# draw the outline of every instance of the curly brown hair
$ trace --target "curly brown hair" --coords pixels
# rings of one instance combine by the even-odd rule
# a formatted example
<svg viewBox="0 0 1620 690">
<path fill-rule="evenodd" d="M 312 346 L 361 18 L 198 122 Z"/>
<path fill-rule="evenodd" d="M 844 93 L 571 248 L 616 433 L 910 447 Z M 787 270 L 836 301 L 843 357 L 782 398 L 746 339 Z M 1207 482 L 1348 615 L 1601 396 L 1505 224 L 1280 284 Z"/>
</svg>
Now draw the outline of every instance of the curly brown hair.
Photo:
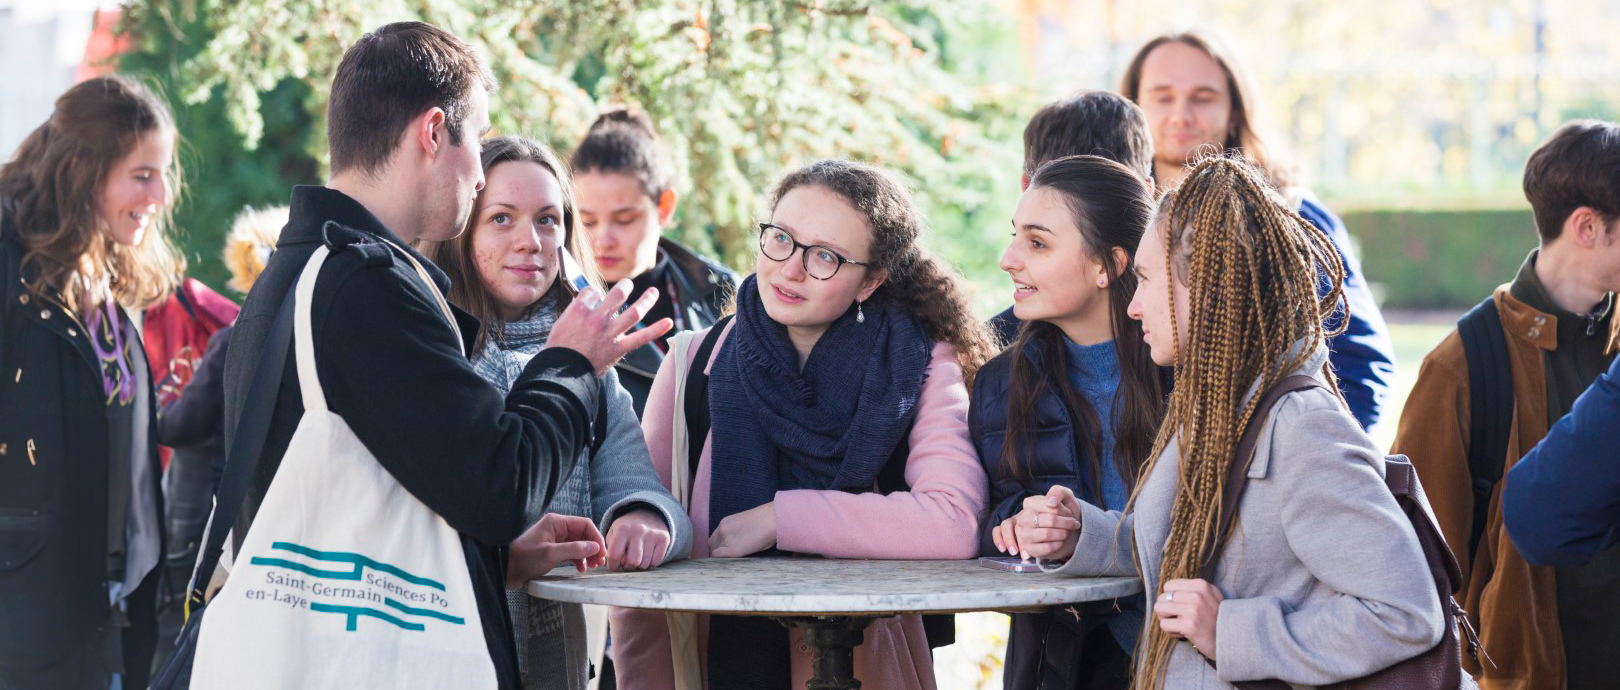
<svg viewBox="0 0 1620 690">
<path fill-rule="evenodd" d="M 927 220 L 905 187 L 884 170 L 872 165 L 843 160 L 823 160 L 803 167 L 785 176 L 778 184 L 770 200 L 773 209 L 789 191 L 802 186 L 818 186 L 840 196 L 866 218 L 873 234 L 871 264 L 889 276 L 869 299 L 899 307 L 917 319 L 931 340 L 947 342 L 954 348 L 969 388 L 978 369 L 995 353 L 994 339 L 981 321 L 972 314 L 959 276 L 945 263 L 920 246 L 919 241 Z"/>
<path fill-rule="evenodd" d="M 103 222 L 96 213 L 97 201 L 115 165 L 153 132 L 176 137 L 174 121 L 165 103 L 142 83 L 124 76 L 108 75 L 80 82 L 57 99 L 52 116 L 25 138 L 9 162 L 0 167 L 0 212 L 24 247 L 22 266 L 29 292 L 42 297 L 56 292 L 67 307 L 78 312 L 111 297 L 129 308 L 142 309 L 167 298 L 182 280 L 186 262 L 169 237 L 170 211 L 179 201 L 182 176 L 177 158 L 170 163 L 164 179 L 171 192 L 171 202 L 160 210 L 137 246 L 120 246 L 101 230 Z"/>
</svg>

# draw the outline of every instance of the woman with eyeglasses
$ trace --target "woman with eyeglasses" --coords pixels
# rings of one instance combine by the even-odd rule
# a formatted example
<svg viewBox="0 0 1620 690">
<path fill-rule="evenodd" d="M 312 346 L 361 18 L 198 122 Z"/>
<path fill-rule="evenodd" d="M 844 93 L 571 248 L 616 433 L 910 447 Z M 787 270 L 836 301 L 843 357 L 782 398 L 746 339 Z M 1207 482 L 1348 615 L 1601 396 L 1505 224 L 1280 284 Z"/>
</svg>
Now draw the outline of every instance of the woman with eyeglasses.
<svg viewBox="0 0 1620 690">
<path fill-rule="evenodd" d="M 990 337 L 969 309 L 955 275 L 917 244 L 925 221 L 904 188 L 879 168 L 845 161 L 820 161 L 789 174 L 774 191 L 772 220 L 760 226 L 757 271 L 738 290 L 735 317 L 719 324 L 709 359 L 666 358 L 653 386 L 642 422 L 654 463 L 665 482 L 670 480 L 674 408 L 678 368 L 707 372 L 710 426 L 727 432 L 708 435 L 697 458 L 689 511 L 694 527 L 693 558 L 794 554 L 857 559 L 966 559 L 977 554 L 977 526 L 987 503 L 987 481 L 967 433 L 968 381 L 992 352 Z M 696 625 L 696 659 L 674 659 L 663 613 L 616 609 L 611 618 L 620 688 L 672 688 L 675 665 L 697 663 L 708 689 L 803 687 L 809 675 L 811 653 L 799 635 L 768 619 L 700 615 Z M 867 688 L 934 688 L 929 636 L 917 615 L 874 621 L 855 653 L 856 674 Z M 709 332 L 697 332 L 690 351 L 697 352 Z"/>
</svg>

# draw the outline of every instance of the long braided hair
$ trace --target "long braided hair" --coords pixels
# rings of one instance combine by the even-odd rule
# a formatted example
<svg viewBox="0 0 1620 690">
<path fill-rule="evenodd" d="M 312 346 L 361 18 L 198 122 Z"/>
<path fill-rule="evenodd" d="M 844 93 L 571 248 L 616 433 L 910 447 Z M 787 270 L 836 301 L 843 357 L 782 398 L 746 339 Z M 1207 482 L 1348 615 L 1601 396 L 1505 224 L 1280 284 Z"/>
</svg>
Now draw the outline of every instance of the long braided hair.
<svg viewBox="0 0 1620 690">
<path fill-rule="evenodd" d="M 1255 167 L 1230 157 L 1210 157 L 1198 163 L 1180 186 L 1163 198 L 1153 232 L 1166 232 L 1166 274 L 1188 286 L 1190 322 L 1184 342 L 1175 324 L 1175 290 L 1169 294 L 1175 352 L 1175 383 L 1166 415 L 1142 476 L 1146 478 L 1173 440 L 1180 455 L 1177 492 L 1155 593 L 1169 580 L 1197 578 L 1205 561 L 1217 552 L 1218 512 L 1236 447 L 1262 393 L 1303 364 L 1316 350 L 1310 345 L 1338 332 L 1324 327 L 1324 320 L 1342 301 L 1343 266 L 1332 240 L 1292 210 Z M 1156 626 L 1150 626 L 1138 652 L 1142 662 L 1133 685 L 1137 690 L 1159 690 L 1176 640 Z M 1337 389 L 1330 367 L 1324 366 L 1324 376 Z M 1145 482 L 1139 482 L 1131 500 L 1133 507 Z M 1257 393 L 1244 400 L 1258 380 Z"/>
</svg>

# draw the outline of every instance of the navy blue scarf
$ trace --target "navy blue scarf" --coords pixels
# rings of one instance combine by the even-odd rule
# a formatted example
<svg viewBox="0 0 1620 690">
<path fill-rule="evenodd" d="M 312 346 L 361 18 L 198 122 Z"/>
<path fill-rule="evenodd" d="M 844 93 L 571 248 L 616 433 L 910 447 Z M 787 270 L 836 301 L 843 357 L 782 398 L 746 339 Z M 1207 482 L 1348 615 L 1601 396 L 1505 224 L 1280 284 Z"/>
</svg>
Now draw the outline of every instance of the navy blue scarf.
<svg viewBox="0 0 1620 690">
<path fill-rule="evenodd" d="M 726 517 L 773 501 L 777 491 L 798 489 L 837 490 L 858 493 L 872 491 L 878 475 L 910 429 L 933 344 L 918 322 L 905 311 L 869 302 L 864 306 L 865 322 L 857 322 L 855 306 L 831 324 L 813 348 L 802 370 L 786 328 L 766 315 L 754 275 L 738 287 L 736 322 L 712 365 L 708 396 L 711 415 L 711 485 L 709 523 L 711 531 Z M 789 686 L 786 630 L 773 621 L 755 618 L 716 616 L 710 620 L 709 686 L 718 690 Z"/>
</svg>

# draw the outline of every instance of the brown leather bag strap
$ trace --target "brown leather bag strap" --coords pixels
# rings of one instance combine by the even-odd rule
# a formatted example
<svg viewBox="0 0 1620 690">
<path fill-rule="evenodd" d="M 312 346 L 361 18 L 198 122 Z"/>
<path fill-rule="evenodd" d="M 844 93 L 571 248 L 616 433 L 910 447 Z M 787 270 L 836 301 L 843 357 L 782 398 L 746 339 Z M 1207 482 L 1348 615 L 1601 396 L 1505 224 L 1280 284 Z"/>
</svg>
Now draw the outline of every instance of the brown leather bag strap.
<svg viewBox="0 0 1620 690">
<path fill-rule="evenodd" d="M 1217 519 L 1217 528 L 1212 546 L 1200 571 L 1200 578 L 1212 582 L 1222 552 L 1229 538 L 1237 516 L 1239 502 L 1246 487 L 1249 469 L 1252 464 L 1260 434 L 1271 411 L 1282 397 L 1294 392 L 1322 386 L 1314 377 L 1303 375 L 1292 375 L 1282 379 L 1266 392 L 1257 405 L 1241 437 L 1230 466 Z"/>
<path fill-rule="evenodd" d="M 1213 583 L 1216 569 L 1235 522 L 1240 501 L 1248 480 L 1248 472 L 1253 460 L 1260 434 L 1272 409 L 1287 394 L 1323 385 L 1313 377 L 1304 375 L 1291 375 L 1280 380 L 1261 398 L 1244 430 L 1234 454 L 1223 493 L 1214 542 L 1200 571 L 1200 579 Z M 1291 686 L 1273 679 L 1254 681 L 1240 681 L 1232 684 L 1241 690 L 1286 690 Z M 1205 657 L 1206 662 L 1213 668 L 1216 661 Z"/>
</svg>

